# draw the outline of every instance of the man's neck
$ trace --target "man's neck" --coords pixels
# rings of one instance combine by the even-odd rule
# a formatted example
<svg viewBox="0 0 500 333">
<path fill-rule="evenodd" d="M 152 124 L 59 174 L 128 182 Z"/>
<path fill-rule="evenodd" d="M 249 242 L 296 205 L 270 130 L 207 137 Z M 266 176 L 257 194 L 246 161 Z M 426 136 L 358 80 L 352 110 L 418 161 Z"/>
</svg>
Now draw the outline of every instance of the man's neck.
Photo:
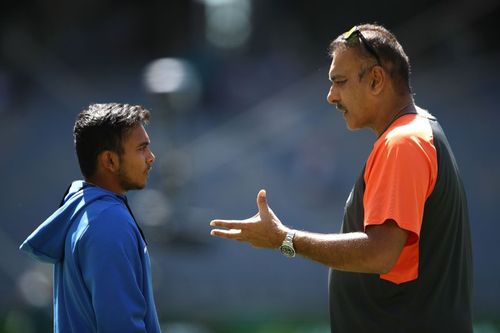
<svg viewBox="0 0 500 333">
<path fill-rule="evenodd" d="M 381 111 L 382 116 L 378 124 L 377 128 L 373 128 L 378 138 L 385 131 L 389 127 L 391 123 L 401 115 L 405 113 L 406 109 L 414 103 L 412 96 L 409 94 L 396 99 L 391 103 L 387 104 Z"/>
<path fill-rule="evenodd" d="M 126 190 L 125 192 L 120 186 L 113 181 L 114 178 L 111 176 L 107 176 L 105 177 L 97 175 L 92 176 L 94 177 L 86 177 L 85 180 L 88 183 L 96 186 L 106 190 L 112 192 L 116 193 L 120 195 L 125 195 Z"/>
</svg>

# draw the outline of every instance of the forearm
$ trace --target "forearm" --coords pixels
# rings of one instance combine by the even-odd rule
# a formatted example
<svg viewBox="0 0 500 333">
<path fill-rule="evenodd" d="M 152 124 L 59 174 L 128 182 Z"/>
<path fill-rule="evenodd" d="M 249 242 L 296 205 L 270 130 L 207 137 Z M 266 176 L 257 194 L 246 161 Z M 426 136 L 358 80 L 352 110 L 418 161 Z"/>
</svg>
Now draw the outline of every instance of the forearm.
<svg viewBox="0 0 500 333">
<path fill-rule="evenodd" d="M 320 234 L 301 231 L 297 231 L 293 241 L 296 252 L 301 255 L 309 259 L 323 264 L 334 269 L 353 272 L 357 272 L 383 274 L 389 271 L 395 263 L 400 251 L 394 256 L 391 244 L 381 239 L 379 233 L 373 232 L 368 233 L 360 232 L 341 234 Z"/>
<path fill-rule="evenodd" d="M 360 232 L 341 234 L 319 234 L 302 231 L 297 231 L 293 241 L 295 250 L 299 254 L 305 257 L 336 269 L 345 271 L 383 274 L 389 272 L 396 262 L 408 238 L 408 231 L 401 229 L 394 220 L 388 219 L 377 225 L 366 226 L 365 232 Z M 210 235 L 247 242 L 256 247 L 269 248 L 279 248 L 290 229 L 283 224 L 267 205 L 265 191 L 261 190 L 257 197 L 257 204 L 260 212 L 251 218 L 244 220 L 212 220 L 209 225 L 226 229 L 213 229 Z"/>
</svg>

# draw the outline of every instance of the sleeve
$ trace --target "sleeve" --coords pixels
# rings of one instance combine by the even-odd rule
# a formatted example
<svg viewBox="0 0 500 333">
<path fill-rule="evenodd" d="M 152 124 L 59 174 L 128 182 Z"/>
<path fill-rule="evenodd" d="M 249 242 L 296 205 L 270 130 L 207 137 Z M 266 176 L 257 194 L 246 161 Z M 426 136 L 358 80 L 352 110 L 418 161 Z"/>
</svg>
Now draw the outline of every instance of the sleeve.
<svg viewBox="0 0 500 333">
<path fill-rule="evenodd" d="M 142 258 L 140 254 L 141 242 L 133 227 L 130 215 L 119 206 L 112 206 L 99 214 L 87 231 L 80 245 L 80 255 L 83 278 L 92 298 L 98 332 L 146 332 L 145 322 L 144 320 L 147 310 L 146 300 L 143 294 L 143 275 Z"/>
<path fill-rule="evenodd" d="M 386 274 L 381 274 L 381 278 L 398 284 L 416 279 L 418 275 L 419 255 L 419 240 L 423 217 L 425 203 L 428 197 L 432 193 L 437 177 L 437 157 L 435 148 L 431 142 L 418 137 L 402 137 L 383 142 L 369 159 L 365 172 L 364 215 L 364 226 L 379 225 L 390 219 L 395 221 L 400 228 L 409 231 L 409 237 L 394 267 Z"/>
<path fill-rule="evenodd" d="M 432 191 L 435 183 L 437 171 L 437 159 L 435 150 L 432 144 L 417 137 L 403 137 L 390 140 L 381 145 L 376 150 L 369 160 L 365 172 L 365 180 L 364 209 L 365 217 L 364 222 L 365 226 L 381 224 L 392 218 L 401 228 L 409 231 L 419 237 L 425 202 Z"/>
</svg>

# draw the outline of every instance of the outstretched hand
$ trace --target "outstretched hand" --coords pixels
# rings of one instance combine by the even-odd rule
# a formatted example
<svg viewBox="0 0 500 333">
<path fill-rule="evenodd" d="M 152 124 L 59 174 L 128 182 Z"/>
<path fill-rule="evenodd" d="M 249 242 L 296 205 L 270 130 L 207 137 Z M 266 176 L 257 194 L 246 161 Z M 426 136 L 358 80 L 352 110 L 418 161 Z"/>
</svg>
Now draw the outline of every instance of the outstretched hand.
<svg viewBox="0 0 500 333">
<path fill-rule="evenodd" d="M 244 220 L 223 220 L 215 219 L 210 222 L 210 226 L 225 228 L 225 229 L 216 228 L 211 231 L 211 235 L 241 241 L 247 242 L 256 247 L 267 248 L 278 248 L 281 244 L 288 230 L 281 222 L 268 205 L 265 190 L 260 190 L 257 195 L 257 201 L 258 213 L 252 217 Z"/>
</svg>

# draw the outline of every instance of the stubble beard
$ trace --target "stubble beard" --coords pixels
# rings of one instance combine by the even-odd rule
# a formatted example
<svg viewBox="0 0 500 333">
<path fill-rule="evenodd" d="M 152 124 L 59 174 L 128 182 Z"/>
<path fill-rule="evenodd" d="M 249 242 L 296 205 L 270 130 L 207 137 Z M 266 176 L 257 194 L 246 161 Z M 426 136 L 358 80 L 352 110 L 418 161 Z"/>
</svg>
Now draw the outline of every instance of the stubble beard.
<svg viewBox="0 0 500 333">
<path fill-rule="evenodd" d="M 124 168 L 120 168 L 119 173 L 119 179 L 121 187 L 126 191 L 135 190 L 139 190 L 143 189 L 146 185 L 147 179 L 142 185 L 137 182 L 130 179 L 127 174 L 123 169 Z"/>
</svg>

